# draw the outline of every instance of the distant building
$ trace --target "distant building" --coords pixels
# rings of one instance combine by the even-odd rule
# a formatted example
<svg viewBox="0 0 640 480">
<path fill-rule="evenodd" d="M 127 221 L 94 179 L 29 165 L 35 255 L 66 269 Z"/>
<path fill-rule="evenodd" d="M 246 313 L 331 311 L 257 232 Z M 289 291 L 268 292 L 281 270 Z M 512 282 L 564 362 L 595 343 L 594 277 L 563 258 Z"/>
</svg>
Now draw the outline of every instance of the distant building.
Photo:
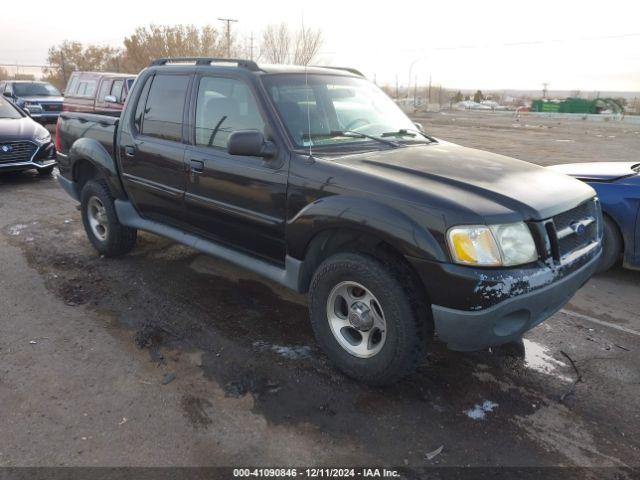
<svg viewBox="0 0 640 480">
<path fill-rule="evenodd" d="M 609 98 L 602 98 L 591 100 L 574 97 L 570 97 L 563 100 L 553 99 L 555 100 L 539 99 L 532 101 L 531 110 L 533 112 L 567 113 L 588 114 L 615 113 L 621 113 L 625 110 L 616 100 Z"/>
</svg>

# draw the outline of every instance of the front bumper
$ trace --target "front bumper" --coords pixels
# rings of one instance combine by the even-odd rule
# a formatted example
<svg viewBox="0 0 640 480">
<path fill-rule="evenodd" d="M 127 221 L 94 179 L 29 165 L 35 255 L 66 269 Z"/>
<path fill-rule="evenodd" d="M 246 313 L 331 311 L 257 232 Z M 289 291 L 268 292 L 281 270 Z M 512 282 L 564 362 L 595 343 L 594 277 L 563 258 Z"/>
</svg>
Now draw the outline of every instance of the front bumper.
<svg viewBox="0 0 640 480">
<path fill-rule="evenodd" d="M 28 170 L 34 170 L 32 169 L 40 170 L 48 168 L 54 166 L 56 163 L 56 159 L 47 160 L 40 162 L 36 162 L 30 161 L 26 162 L 6 163 L 0 163 L 0 172 L 12 172 Z"/>
<path fill-rule="evenodd" d="M 464 274 L 460 273 L 461 267 L 447 264 L 446 268 L 456 271 L 460 275 L 464 275 L 466 280 L 475 279 L 473 284 L 466 284 L 455 277 L 439 280 L 441 286 L 449 292 L 447 296 L 439 295 L 435 288 L 436 298 L 432 298 L 432 312 L 436 334 L 451 350 L 472 351 L 503 344 L 519 339 L 524 333 L 539 324 L 562 308 L 576 292 L 596 271 L 602 248 L 600 242 L 575 264 L 564 269 L 553 270 L 547 267 L 532 269 L 513 269 L 483 274 L 481 270 L 467 269 Z M 418 272 L 424 278 L 424 268 Z M 429 285 L 424 282 L 429 293 Z M 439 303 L 443 299 L 447 304 Z"/>
<path fill-rule="evenodd" d="M 51 143 L 42 145 L 38 147 L 30 158 L 18 161 L 6 162 L 0 162 L 0 171 L 8 172 L 9 171 L 19 171 L 35 169 L 38 170 L 45 169 L 51 167 L 57 163 L 57 155 L 52 141 Z"/>
</svg>

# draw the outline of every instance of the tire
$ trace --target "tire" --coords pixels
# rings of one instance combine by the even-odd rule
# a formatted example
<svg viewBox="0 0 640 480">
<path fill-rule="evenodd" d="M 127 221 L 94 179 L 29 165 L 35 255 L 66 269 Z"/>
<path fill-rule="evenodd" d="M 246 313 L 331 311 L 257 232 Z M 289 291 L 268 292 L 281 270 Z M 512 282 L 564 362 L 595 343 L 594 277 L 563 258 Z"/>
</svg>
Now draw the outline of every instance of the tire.
<svg viewBox="0 0 640 480">
<path fill-rule="evenodd" d="M 385 385 L 393 383 L 414 371 L 433 332 L 429 308 L 420 299 L 410 275 L 369 256 L 353 253 L 339 253 L 325 260 L 314 273 L 309 292 L 310 319 L 318 344 L 338 369 L 354 379 L 372 385 Z M 365 332 L 352 327 L 364 318 L 371 319 L 372 311 L 375 325 Z M 358 298 L 365 299 L 369 315 L 353 316 L 363 304 Z M 349 302 L 340 300 L 340 292 L 345 292 L 341 299 L 349 298 Z M 350 309 L 347 304 L 352 301 Z"/>
<path fill-rule="evenodd" d="M 611 218 L 604 216 L 603 229 L 603 253 L 598 266 L 597 272 L 602 273 L 608 270 L 618 263 L 623 250 L 623 242 L 618 228 Z"/>
<path fill-rule="evenodd" d="M 52 174 L 54 167 L 55 166 L 52 166 L 48 167 L 40 169 L 37 170 L 38 175 L 43 176 L 49 176 Z"/>
<path fill-rule="evenodd" d="M 108 257 L 114 257 L 123 255 L 129 252 L 134 248 L 137 237 L 137 230 L 121 225 L 116 214 L 113 198 L 106 184 L 102 181 L 93 180 L 86 183 L 81 192 L 81 212 L 83 224 L 87 235 L 94 248 L 100 253 Z"/>
</svg>

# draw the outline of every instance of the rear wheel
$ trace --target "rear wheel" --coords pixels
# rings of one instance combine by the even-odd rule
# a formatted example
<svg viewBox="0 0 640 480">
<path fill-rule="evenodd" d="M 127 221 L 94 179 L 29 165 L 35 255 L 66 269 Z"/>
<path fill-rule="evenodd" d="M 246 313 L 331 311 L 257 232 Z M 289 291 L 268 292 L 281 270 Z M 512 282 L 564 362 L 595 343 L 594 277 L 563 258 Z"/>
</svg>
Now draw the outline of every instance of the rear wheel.
<svg viewBox="0 0 640 480">
<path fill-rule="evenodd" d="M 89 239 L 98 252 L 108 257 L 119 256 L 127 253 L 132 250 L 135 245 L 137 237 L 137 230 L 121 225 L 117 217 L 113 199 L 106 184 L 101 181 L 92 180 L 86 183 L 81 192 L 81 211 L 84 228 Z"/>
<path fill-rule="evenodd" d="M 426 344 L 425 337 L 430 336 L 428 309 L 417 301 L 415 288 L 410 279 L 374 258 L 357 253 L 339 253 L 325 260 L 318 268 L 312 280 L 309 295 L 310 316 L 317 342 L 334 364 L 346 374 L 360 381 L 375 385 L 390 384 L 411 373 L 422 356 Z"/>
<path fill-rule="evenodd" d="M 603 251 L 598 268 L 598 274 L 608 270 L 618 263 L 623 249 L 623 242 L 618 228 L 611 218 L 604 216 L 603 229 Z"/>
</svg>

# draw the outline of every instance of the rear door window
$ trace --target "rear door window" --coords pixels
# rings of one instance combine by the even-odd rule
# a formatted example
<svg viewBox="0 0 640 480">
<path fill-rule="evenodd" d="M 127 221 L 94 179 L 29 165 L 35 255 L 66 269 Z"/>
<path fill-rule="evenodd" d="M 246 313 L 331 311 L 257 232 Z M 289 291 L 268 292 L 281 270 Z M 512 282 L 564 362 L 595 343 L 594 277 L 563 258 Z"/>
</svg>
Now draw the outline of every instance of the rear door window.
<svg viewBox="0 0 640 480">
<path fill-rule="evenodd" d="M 76 92 L 78 84 L 78 78 L 76 75 L 72 76 L 64 92 L 65 97 L 66 96 L 73 96 Z"/>
<path fill-rule="evenodd" d="M 76 96 L 87 97 L 91 97 L 94 95 L 96 88 L 96 80 L 88 80 L 86 81 L 81 81 L 79 84 Z"/>
<path fill-rule="evenodd" d="M 157 74 L 152 81 L 143 115 L 141 133 L 148 136 L 175 141 L 181 141 L 182 133 L 184 104 L 190 77 L 183 75 L 175 75 Z"/>
</svg>

